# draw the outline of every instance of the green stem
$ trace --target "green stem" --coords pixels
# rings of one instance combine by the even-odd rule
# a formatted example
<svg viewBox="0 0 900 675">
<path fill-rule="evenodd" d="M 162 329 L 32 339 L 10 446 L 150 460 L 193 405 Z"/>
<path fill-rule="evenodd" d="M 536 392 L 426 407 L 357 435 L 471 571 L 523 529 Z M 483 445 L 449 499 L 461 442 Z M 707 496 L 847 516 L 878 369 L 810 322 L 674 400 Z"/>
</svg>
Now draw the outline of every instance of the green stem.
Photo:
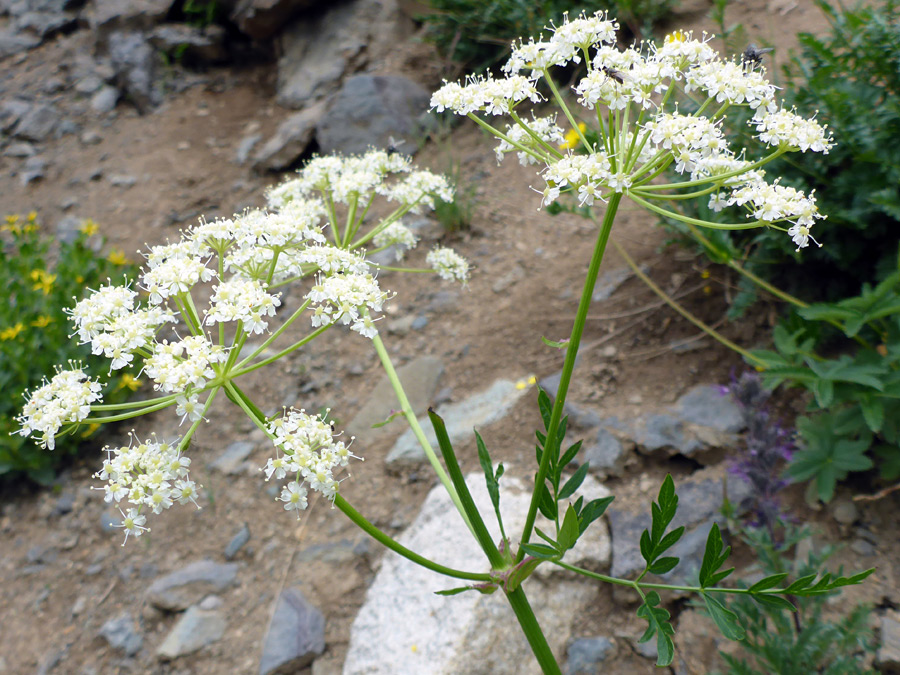
<svg viewBox="0 0 900 675">
<path fill-rule="evenodd" d="M 236 378 L 265 366 L 277 360 L 301 347 L 313 339 L 317 337 L 334 325 L 333 322 L 322 326 L 301 340 L 282 350 L 276 354 L 242 369 L 236 370 L 230 374 L 230 378 Z"/>
<path fill-rule="evenodd" d="M 748 223 L 731 223 L 723 224 L 706 221 L 689 217 L 682 214 L 664 209 L 646 200 L 641 198 L 636 190 L 633 189 L 629 191 L 629 196 L 632 200 L 650 210 L 666 218 L 670 218 L 679 222 L 690 223 L 703 227 L 714 229 L 727 230 L 750 229 L 767 226 L 770 224 L 765 221 L 759 220 L 752 221 Z"/>
<path fill-rule="evenodd" d="M 647 276 L 621 246 L 613 242 L 615 248 L 635 274 L 656 294 L 673 309 L 690 322 L 722 344 L 743 356 L 746 360 L 760 365 L 764 365 L 762 361 L 746 350 L 729 340 L 689 312 L 666 293 Z"/>
<path fill-rule="evenodd" d="M 600 267 L 617 210 L 623 195 L 615 192 L 610 198 L 593 252 L 567 348 L 559 384 L 546 434 L 546 443 L 537 474 L 535 478 L 535 485 L 521 539 L 521 544 L 528 543 L 534 526 L 539 501 L 549 468 L 551 455 L 558 450 L 555 446 L 563 409 L 580 342 Z M 524 556 L 524 551 L 520 546 L 515 562 L 520 562 Z"/>
<path fill-rule="evenodd" d="M 103 417 L 87 417 L 80 421 L 82 423 L 106 423 L 120 421 L 157 411 L 170 406 L 174 403 L 174 397 L 170 399 L 163 399 L 162 402 L 134 411 L 122 414 Z"/>
<path fill-rule="evenodd" d="M 368 521 L 357 511 L 339 494 L 335 494 L 334 505 L 340 510 L 355 524 L 380 543 L 398 554 L 419 565 L 443 575 L 460 579 L 484 582 L 491 582 L 491 576 L 487 573 L 477 573 L 461 571 L 446 567 L 421 556 L 403 546 Z"/>
<path fill-rule="evenodd" d="M 457 508 L 470 530 L 474 531 L 458 494 L 446 472 L 440 463 L 413 410 L 382 340 L 377 332 L 372 341 L 387 376 L 399 403 L 404 416 L 426 455 L 429 462 Z"/>
<path fill-rule="evenodd" d="M 99 404 L 91 406 L 91 412 L 104 412 L 117 410 L 138 409 L 142 407 L 147 407 L 154 406 L 160 403 L 174 401 L 178 394 L 171 394 L 167 396 L 137 401 L 127 402 L 115 404 Z"/>
<path fill-rule="evenodd" d="M 235 365 L 233 369 L 239 369 L 255 358 L 267 348 L 294 322 L 299 315 L 307 309 L 311 301 L 307 298 L 304 303 L 288 318 L 286 322 L 273 332 L 252 354 Z"/>
<path fill-rule="evenodd" d="M 533 611 L 521 586 L 518 586 L 515 590 L 506 594 L 508 600 L 542 670 L 545 675 L 561 675 L 561 670 L 538 623 Z"/>
</svg>

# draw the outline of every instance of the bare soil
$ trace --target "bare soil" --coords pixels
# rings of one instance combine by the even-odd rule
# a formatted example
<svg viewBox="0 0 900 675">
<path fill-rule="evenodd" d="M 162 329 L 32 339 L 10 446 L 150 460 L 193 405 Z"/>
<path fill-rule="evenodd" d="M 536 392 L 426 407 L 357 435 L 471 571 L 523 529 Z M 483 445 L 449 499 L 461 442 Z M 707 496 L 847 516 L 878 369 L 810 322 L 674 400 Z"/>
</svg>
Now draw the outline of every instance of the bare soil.
<svg viewBox="0 0 900 675">
<path fill-rule="evenodd" d="M 104 533 L 99 524 L 107 506 L 91 488 L 100 453 L 89 454 L 65 473 L 57 490 L 17 489 L 3 495 L 0 518 L 0 673 L 31 673 L 59 657 L 53 673 L 255 673 L 275 599 L 282 588 L 296 585 L 325 614 L 327 650 L 313 668 L 318 675 L 340 671 L 353 619 L 382 555 L 373 543 L 369 554 L 344 563 L 297 562 L 298 551 L 337 539 L 360 537 L 353 525 L 325 503 L 315 503 L 299 523 L 282 511 L 257 473 L 227 477 L 206 468 L 230 442 L 254 437 L 251 425 L 221 399 L 196 437 L 193 472 L 207 494 L 202 510 L 178 507 L 153 520 L 153 533 L 122 548 L 120 535 Z M 417 164 L 442 171 L 458 161 L 467 179 L 477 186 L 475 215 L 469 231 L 443 237 L 476 265 L 470 285 L 459 293 L 416 275 L 388 275 L 383 285 L 397 292 L 388 321 L 412 312 L 429 318 L 424 329 L 386 338 L 399 364 L 423 353 L 440 357 L 447 368 L 440 385 L 454 401 L 487 387 L 494 379 L 549 375 L 561 369 L 563 354 L 542 344 L 541 336 L 557 340 L 568 335 L 596 231 L 587 220 L 538 212 L 534 173 L 509 161 L 498 167 L 484 135 L 464 124 L 443 144 L 428 144 L 416 157 Z M 36 211 L 48 225 L 73 214 L 98 221 L 111 246 L 137 259 L 137 250 L 178 236 L 178 228 L 192 224 L 198 215 L 225 215 L 262 202 L 262 188 L 277 179 L 255 175 L 232 161 L 240 138 L 254 130 L 268 135 L 287 113 L 274 104 L 271 70 L 262 68 L 214 71 L 145 117 L 120 104 L 113 120 L 92 119 L 86 112 L 79 122 L 103 135 L 99 145 L 83 145 L 74 134 L 49 143 L 50 170 L 42 181 L 23 188 L 13 172 L 19 160 L 0 157 L 0 200 L 6 213 Z M 667 308 L 638 279 L 631 278 L 608 300 L 593 306 L 571 400 L 599 406 L 605 414 L 626 418 L 645 408 L 664 407 L 697 383 L 725 383 L 742 361 Z M 253 537 L 239 555 L 239 585 L 221 594 L 229 626 L 224 640 L 171 663 L 159 663 L 153 653 L 177 618 L 151 608 L 143 591 L 156 576 L 203 557 L 221 561 L 224 547 L 245 522 Z M 311 409 L 330 406 L 338 420 L 350 420 L 379 379 L 380 367 L 370 345 L 353 333 L 318 342 L 279 371 L 250 375 L 244 388 L 265 410 L 293 404 Z M 624 207 L 612 236 L 667 290 L 681 293 L 686 307 L 744 346 L 766 342 L 775 309 L 764 304 L 738 323 L 722 322 L 735 280 L 719 268 L 703 281 L 704 261 L 662 245 L 665 237 L 647 213 Z M 359 439 L 355 448 L 366 460 L 355 464 L 341 491 L 372 521 L 395 535 L 413 519 L 432 482 L 422 474 L 390 475 L 382 462 L 391 444 Z M 833 561 L 854 569 L 878 565 L 872 581 L 840 597 L 840 607 L 862 598 L 878 604 L 895 598 L 900 549 L 893 497 L 861 506 L 861 521 L 878 536 L 877 556 L 863 558 L 846 549 Z M 798 31 L 821 31 L 825 22 L 808 0 L 734 0 L 727 23 L 742 23 L 757 42 L 775 44 L 782 62 Z M 486 443 L 512 474 L 528 476 L 533 458 L 533 432 L 538 420 L 533 397 L 526 397 L 508 417 L 483 431 Z M 23 60 L 4 62 L 6 91 L 35 89 L 84 47 L 76 32 L 28 53 Z M 625 508 L 646 509 L 665 472 L 685 477 L 695 468 L 688 462 L 635 460 L 624 478 L 607 482 Z M 606 588 L 592 614 L 577 618 L 579 635 L 637 636 L 642 632 L 632 609 L 615 603 Z M 145 649 L 134 659 L 125 659 L 97 635 L 101 624 L 126 609 L 140 619 Z M 713 650 L 700 628 L 676 634 L 688 673 L 709 672 Z M 797 519 L 816 524 L 823 540 L 838 541 L 847 536 L 825 511 L 810 512 L 798 490 L 790 495 Z M 627 674 L 656 672 L 651 661 L 622 648 L 604 672 Z M 706 0 L 690 0 L 676 24 L 709 29 Z M 175 414 L 136 421 L 138 435 L 178 433 Z M 55 500 L 66 491 L 75 494 L 74 511 L 53 516 Z M 114 187 L 107 178 L 120 173 L 138 178 L 132 188 Z M 473 447 L 459 447 L 466 471 L 477 468 Z M 123 443 L 128 426 L 109 430 L 103 443 Z M 625 263 L 610 249 L 602 270 L 622 268 Z M 515 282 L 495 292 L 494 285 L 517 267 Z M 250 458 L 261 467 L 268 455 L 261 449 Z M 797 412 L 803 402 L 787 399 L 786 412 Z M 78 205 L 65 211 L 61 205 L 74 195 Z"/>
</svg>

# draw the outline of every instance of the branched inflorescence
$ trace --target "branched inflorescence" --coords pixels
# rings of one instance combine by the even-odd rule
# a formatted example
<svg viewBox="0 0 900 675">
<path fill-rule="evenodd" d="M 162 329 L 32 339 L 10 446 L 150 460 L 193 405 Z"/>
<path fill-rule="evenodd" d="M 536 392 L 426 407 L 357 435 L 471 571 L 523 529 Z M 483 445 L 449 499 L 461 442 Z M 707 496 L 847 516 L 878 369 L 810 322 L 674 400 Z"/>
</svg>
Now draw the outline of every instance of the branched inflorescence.
<svg viewBox="0 0 900 675">
<path fill-rule="evenodd" d="M 413 168 L 407 156 L 374 150 L 360 156 L 313 158 L 295 177 L 267 191 L 267 207 L 199 224 L 183 233 L 179 241 L 151 247 L 136 287 L 108 282 L 68 309 L 78 341 L 110 359 L 110 372 L 138 363 L 160 395 L 147 401 L 107 406 L 101 403 L 101 386 L 74 364 L 28 395 L 18 431 L 52 450 L 57 434 L 70 432 L 80 423 L 116 421 L 171 406 L 191 428 L 174 443 L 133 439 L 127 447 L 106 448 L 107 458 L 97 476 L 105 482 L 106 499 L 121 508 L 126 537 L 144 532 L 147 512 L 158 513 L 176 503 L 196 502 L 197 487 L 188 475 L 190 460 L 185 454 L 189 441 L 219 391 L 224 390 L 270 437 L 278 453 L 264 468 L 267 477 L 288 480 L 280 498 L 288 511 L 306 508 L 308 488 L 333 499 L 339 487 L 334 472 L 346 466 L 351 455 L 343 442 L 334 440 L 330 423 L 292 408 L 277 419 L 263 419 L 233 380 L 294 351 L 332 326 L 343 325 L 372 340 L 377 334 L 376 322 L 391 294 L 380 287 L 376 266 L 367 255 L 394 246 L 399 259 L 419 241 L 400 217 L 434 208 L 435 200 L 452 201 L 453 192 L 445 177 Z M 425 258 L 441 278 L 466 282 L 469 264 L 451 249 L 435 248 Z M 301 305 L 287 318 L 276 317 L 283 304 L 279 287 L 300 279 L 309 279 Z M 369 209 L 378 196 L 395 206 L 393 213 L 379 220 L 366 220 Z M 291 340 L 271 358 L 272 346 L 293 325 L 311 333 Z M 198 307 L 196 288 L 211 284 L 208 305 Z M 265 335 L 263 346 L 251 350 L 246 338 Z M 306 314 L 308 323 L 295 321 Z"/>
<path fill-rule="evenodd" d="M 432 96 L 432 108 L 469 116 L 500 138 L 496 151 L 499 160 L 514 150 L 523 165 L 537 164 L 544 182 L 542 207 L 554 203 L 565 193 L 573 194 L 582 207 L 620 192 L 659 214 L 680 220 L 679 213 L 659 205 L 667 201 L 708 195 L 710 208 L 717 211 L 730 206 L 743 207 L 750 220 L 730 228 L 769 227 L 785 230 L 800 250 L 814 241 L 810 231 L 817 220 L 825 217 L 817 211 L 815 196 L 765 180 L 765 173 L 760 167 L 780 155 L 794 151 L 827 153 L 834 143 L 826 127 L 780 107 L 776 99 L 776 87 L 766 80 L 764 69 L 756 62 L 720 59 L 708 43 L 712 36 L 694 39 L 691 33 L 674 32 L 660 45 L 644 43 L 622 50 L 615 47 L 617 23 L 601 11 L 591 16 L 582 15 L 550 30 L 546 40 L 513 43 L 503 78 L 471 77 L 462 83 L 447 83 Z M 730 107 L 747 106 L 753 111 L 751 125 L 771 154 L 755 162 L 730 147 L 722 129 Z M 551 68 L 583 63 L 588 71 L 572 89 L 584 110 L 572 112 L 551 78 Z M 541 79 L 551 89 L 553 99 L 567 117 L 572 130 L 565 134 L 554 115 L 527 119 L 517 108 L 544 100 L 539 86 Z M 669 167 L 686 178 L 668 185 L 653 181 Z M 486 119 L 506 113 L 515 119 L 503 132 Z M 720 224 L 692 221 L 698 224 L 722 228 Z"/>
</svg>

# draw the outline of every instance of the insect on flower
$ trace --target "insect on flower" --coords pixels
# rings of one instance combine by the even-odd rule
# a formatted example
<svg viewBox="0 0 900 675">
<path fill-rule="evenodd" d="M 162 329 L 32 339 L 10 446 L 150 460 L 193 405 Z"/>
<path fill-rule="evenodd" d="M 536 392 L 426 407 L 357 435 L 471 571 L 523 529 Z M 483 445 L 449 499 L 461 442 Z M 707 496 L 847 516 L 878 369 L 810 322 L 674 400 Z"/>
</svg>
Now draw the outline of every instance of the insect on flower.
<svg viewBox="0 0 900 675">
<path fill-rule="evenodd" d="M 752 68 L 762 63 L 762 55 L 774 51 L 774 48 L 761 48 L 751 43 L 745 50 L 742 55 L 742 60 L 744 64 L 749 66 Z"/>
<path fill-rule="evenodd" d="M 599 69 L 606 74 L 610 78 L 614 80 L 620 84 L 624 84 L 623 74 L 619 71 L 613 68 L 608 66 L 602 65 Z"/>
</svg>

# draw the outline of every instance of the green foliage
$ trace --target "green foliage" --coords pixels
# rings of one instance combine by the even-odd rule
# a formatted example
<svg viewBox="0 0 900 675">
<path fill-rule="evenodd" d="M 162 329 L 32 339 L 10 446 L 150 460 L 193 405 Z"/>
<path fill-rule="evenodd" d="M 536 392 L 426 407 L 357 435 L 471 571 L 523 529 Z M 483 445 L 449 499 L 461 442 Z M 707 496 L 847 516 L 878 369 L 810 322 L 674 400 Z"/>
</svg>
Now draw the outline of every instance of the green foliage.
<svg viewBox="0 0 900 675">
<path fill-rule="evenodd" d="M 802 576 L 785 590 L 794 594 L 795 614 L 785 613 L 781 607 L 758 603 L 759 598 L 745 595 L 730 596 L 723 604 L 736 616 L 745 635 L 740 653 L 732 655 L 721 654 L 728 665 L 727 675 L 767 675 L 774 672 L 783 675 L 805 675 L 809 673 L 825 673 L 832 675 L 872 673 L 866 666 L 865 654 L 874 651 L 874 640 L 868 625 L 870 608 L 858 605 L 843 617 L 834 621 L 823 618 L 827 597 L 840 588 L 829 575 L 819 576 L 818 571 L 833 549 L 828 549 L 819 554 L 811 553 L 806 561 L 801 561 L 797 572 Z M 809 529 L 786 526 L 784 541 L 779 544 L 774 542 L 770 531 L 762 529 L 745 529 L 744 538 L 753 551 L 765 578 L 752 586 L 750 590 L 769 583 L 780 584 L 795 564 L 789 555 L 797 542 L 810 536 Z M 817 586 L 825 590 L 814 593 L 808 591 Z"/>
<path fill-rule="evenodd" d="M 798 253 L 788 237 L 776 230 L 757 230 L 716 234 L 719 251 L 712 259 L 739 259 L 747 269 L 804 298 L 833 301 L 856 294 L 863 283 L 879 283 L 896 269 L 894 254 L 900 222 L 900 146 L 895 142 L 900 134 L 900 4 L 895 0 L 882 0 L 855 8 L 814 0 L 832 27 L 829 35 L 821 38 L 808 34 L 799 35 L 801 50 L 785 68 L 785 80 L 780 83 L 786 107 L 795 106 L 802 116 L 815 116 L 832 131 L 836 145 L 829 153 L 790 153 L 766 166 L 768 176 L 781 176 L 781 183 L 815 194 L 819 210 L 828 218 L 817 222 L 813 232 L 822 247 L 811 246 Z M 733 208 L 714 214 L 704 205 L 685 204 L 687 213 L 718 222 L 733 222 L 743 216 Z M 745 144 L 754 131 L 746 125 L 733 142 Z M 746 306 L 756 291 L 747 285 L 750 298 L 740 297 L 738 302 Z"/>
<path fill-rule="evenodd" d="M 0 307 L 0 390 L 4 394 L 0 401 L 0 478 L 15 478 L 22 474 L 37 482 L 46 483 L 53 479 L 55 470 L 67 455 L 76 452 L 79 442 L 96 431 L 93 427 L 83 427 L 73 435 L 60 438 L 54 451 L 44 450 L 16 432 L 19 426 L 15 418 L 21 411 L 24 391 L 40 386 L 44 375 L 51 372 L 54 365 L 76 360 L 83 362 L 88 373 L 95 377 L 108 372 L 108 360 L 91 355 L 89 346 L 77 346 L 69 338 L 70 328 L 63 308 L 71 306 L 87 287 L 97 288 L 109 277 L 134 277 L 135 269 L 117 252 L 104 259 L 89 246 L 89 233 L 97 227 L 87 220 L 73 242 L 61 241 L 56 251 L 51 245 L 53 238 L 40 234 L 34 213 L 24 219 L 14 216 L 6 217 L 0 257 L 0 284 L 6 293 L 6 300 Z M 105 402 L 120 402 L 136 387 L 132 372 L 126 370 L 107 381 L 103 393 Z"/>
<path fill-rule="evenodd" d="M 219 21 L 223 14 L 223 6 L 216 0 L 185 0 L 182 6 L 181 10 L 189 24 L 197 28 L 203 29 Z"/>
<path fill-rule="evenodd" d="M 900 310 L 900 271 L 896 271 L 874 288 L 866 285 L 860 295 L 834 303 L 818 303 L 798 310 L 794 316 L 774 330 L 774 351 L 759 350 L 752 353 L 763 370 L 763 383 L 772 388 L 784 383 L 805 388 L 811 393 L 809 416 L 797 420 L 797 427 L 804 446 L 792 459 L 788 472 L 795 480 L 815 482 L 815 496 L 826 502 L 833 497 L 836 484 L 851 472 L 870 470 L 877 462 L 882 479 L 893 480 L 900 476 Z M 831 357 L 821 356 L 830 348 L 834 348 L 835 334 L 844 341 L 837 345 L 844 353 Z"/>
<path fill-rule="evenodd" d="M 630 29 L 635 36 L 649 35 L 651 28 L 669 15 L 678 0 L 614 0 L 577 3 L 570 0 L 542 0 L 536 3 L 525 0 L 493 0 L 486 2 L 475 0 L 429 0 L 428 4 L 434 11 L 421 17 L 428 27 L 428 39 L 437 45 L 444 57 L 475 70 L 483 70 L 501 61 L 508 55 L 510 42 L 520 38 L 539 35 L 544 27 L 553 22 L 559 23 L 566 12 L 574 14 L 583 10 L 588 13 L 608 9 L 611 16 Z"/>
<path fill-rule="evenodd" d="M 452 162 L 449 170 L 445 173 L 448 177 L 453 188 L 453 200 L 448 202 L 439 199 L 435 200 L 434 216 L 441 225 L 445 232 L 452 233 L 468 230 L 474 217 L 475 208 L 478 202 L 476 196 L 476 186 L 464 179 L 459 162 Z"/>
<path fill-rule="evenodd" d="M 705 609 L 725 638 L 737 641 L 745 639 L 747 629 L 746 622 L 740 615 L 747 608 L 731 606 L 725 599 L 729 594 L 739 593 L 742 601 L 751 608 L 754 616 L 760 614 L 760 607 L 777 614 L 784 610 L 794 611 L 795 607 L 786 597 L 815 597 L 827 595 L 844 586 L 859 584 L 872 573 L 872 569 L 847 577 L 813 573 L 805 574 L 786 586 L 787 572 L 779 569 L 739 591 L 719 586 L 722 581 L 733 573 L 734 568 L 723 568 L 731 553 L 731 547 L 725 547 L 718 525 L 714 523 L 709 531 L 699 574 L 699 588 L 680 587 L 681 590 L 694 590 L 703 598 Z M 646 564 L 645 568 L 632 585 L 642 598 L 636 615 L 647 621 L 648 625 L 639 642 L 645 642 L 657 636 L 657 666 L 669 666 L 674 659 L 674 632 L 668 611 L 660 606 L 660 597 L 654 589 L 644 593 L 641 582 L 647 574 L 664 574 L 675 568 L 681 560 L 677 557 L 662 555 L 676 544 L 684 532 L 684 527 L 669 528 L 676 514 L 679 501 L 672 476 L 667 475 L 662 484 L 656 502 L 651 502 L 651 527 L 643 531 L 640 541 L 640 550 Z M 766 558 L 763 562 L 764 571 L 771 567 Z M 649 584 L 654 588 L 665 588 L 665 585 Z"/>
<path fill-rule="evenodd" d="M 563 474 L 580 450 L 583 441 L 575 442 L 561 454 L 566 434 L 568 418 L 564 417 L 560 423 L 555 442 L 548 445 L 546 433 L 550 424 L 552 412 L 551 399 L 545 391 L 539 388 L 538 402 L 545 433 L 537 432 L 536 457 L 539 466 L 545 453 L 550 452 L 549 467 L 544 485 L 535 487 L 541 493 L 538 505 L 539 512 L 555 525 L 555 536 L 536 528 L 535 531 L 547 544 L 522 544 L 523 550 L 529 555 L 542 560 L 561 560 L 566 551 L 570 550 L 593 522 L 602 516 L 614 498 L 608 497 L 595 499 L 587 503 L 580 497 L 567 505 L 562 522 L 559 517 L 560 502 L 570 499 L 580 487 L 586 477 L 589 466 L 586 462 L 580 466 L 563 482 Z"/>
</svg>

